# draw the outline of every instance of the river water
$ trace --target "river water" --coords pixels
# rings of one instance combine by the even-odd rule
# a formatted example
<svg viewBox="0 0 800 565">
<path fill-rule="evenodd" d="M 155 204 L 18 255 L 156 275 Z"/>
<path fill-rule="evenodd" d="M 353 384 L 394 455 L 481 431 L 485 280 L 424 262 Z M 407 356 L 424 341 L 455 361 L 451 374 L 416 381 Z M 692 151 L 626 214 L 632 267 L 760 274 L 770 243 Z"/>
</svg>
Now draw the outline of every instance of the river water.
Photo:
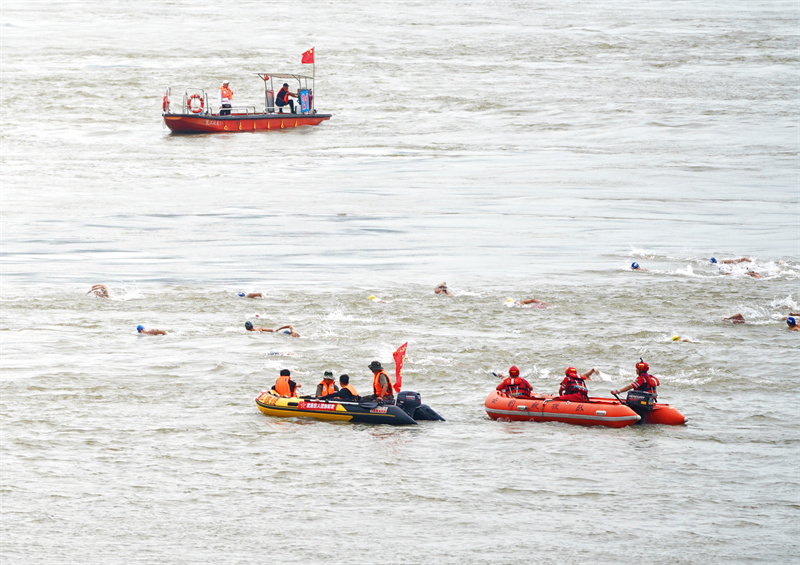
<svg viewBox="0 0 800 565">
<path fill-rule="evenodd" d="M 2 289 L 0 411 L 0 562 L 5 563 L 420 563 L 785 563 L 800 560 L 800 422 L 795 401 L 800 390 L 800 336 L 781 319 L 800 308 L 799 47 L 797 3 L 788 1 L 442 2 L 154 2 L 4 1 L 2 18 Z M 539 392 L 555 393 L 566 366 L 600 369 L 589 391 L 600 396 L 631 381 L 641 356 L 661 382 L 660 397 L 690 418 L 686 426 L 611 429 L 490 421 L 482 403 L 513 363 Z M 285 367 L 311 393 L 325 370 L 350 374 L 359 393 L 370 392 L 369 362 L 377 358 L 391 369 L 392 351 L 409 342 L 404 384 L 448 420 L 402 428 L 272 419 L 259 413 L 253 400 Z M 163 128 L 159 109 L 164 88 L 205 87 L 214 101 L 220 81 L 230 79 L 236 104 L 263 105 L 259 72 L 312 73 L 299 54 L 316 47 L 316 106 L 334 117 L 319 126 L 281 132 L 175 136 Z M 270 328 L 290 322 L 302 337 L 245 332 L 246 319 Z M 547 309 L 507 308 L 507 298 L 545 300 Z M 109 285 L 111 300 L 86 295 L 97 282 Z M 720 270 L 709 257 L 753 259 Z M 136 324 L 167 330 L 167 336 L 137 336 Z M 433 287 L 446 280 L 453 297 L 433 295 Z M 748 322 L 737 326 L 721 319 L 739 312 Z M 238 292 L 262 292 L 262 299 L 238 298 Z"/>
</svg>

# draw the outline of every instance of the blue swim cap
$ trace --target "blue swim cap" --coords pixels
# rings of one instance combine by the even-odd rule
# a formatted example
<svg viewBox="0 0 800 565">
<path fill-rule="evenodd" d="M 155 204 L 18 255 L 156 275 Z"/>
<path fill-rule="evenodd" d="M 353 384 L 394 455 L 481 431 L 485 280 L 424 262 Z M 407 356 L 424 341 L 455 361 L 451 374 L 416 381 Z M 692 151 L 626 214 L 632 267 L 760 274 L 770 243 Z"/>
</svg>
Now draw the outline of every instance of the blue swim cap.
<svg viewBox="0 0 800 565">
<path fill-rule="evenodd" d="M 283 333 L 287 335 L 291 335 L 291 331 L 289 330 L 285 330 L 281 333 Z"/>
<path fill-rule="evenodd" d="M 633 269 L 637 269 L 639 268 L 639 264 L 635 262 L 631 265 L 632 270 Z"/>
<path fill-rule="evenodd" d="M 794 327 L 796 324 L 796 320 L 795 318 L 790 316 L 790 317 L 787 318 L 787 324 L 792 327 Z"/>
<path fill-rule="evenodd" d="M 239 292 L 238 295 L 240 297 L 244 297 L 246 296 L 244 292 Z"/>
<path fill-rule="evenodd" d="M 144 326 L 142 325 L 138 325 L 137 328 L 137 332 L 141 333 L 144 329 Z"/>
<path fill-rule="evenodd" d="M 710 260 L 710 262 L 716 264 L 714 263 L 718 263 L 717 262 L 716 258 L 712 257 Z"/>
</svg>

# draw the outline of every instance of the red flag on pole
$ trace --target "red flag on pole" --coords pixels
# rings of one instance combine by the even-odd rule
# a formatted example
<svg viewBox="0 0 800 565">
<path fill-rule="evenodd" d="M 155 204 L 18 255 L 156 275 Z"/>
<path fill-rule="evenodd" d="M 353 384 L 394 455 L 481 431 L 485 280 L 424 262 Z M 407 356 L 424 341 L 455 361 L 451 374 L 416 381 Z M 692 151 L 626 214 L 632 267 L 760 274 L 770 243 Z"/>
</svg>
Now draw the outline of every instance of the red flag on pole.
<svg viewBox="0 0 800 565">
<path fill-rule="evenodd" d="M 312 47 L 311 49 L 303 53 L 302 56 L 301 64 L 314 64 L 314 48 Z"/>
<path fill-rule="evenodd" d="M 402 368 L 405 357 L 408 342 L 407 342 L 401 346 L 394 352 L 393 357 L 396 367 L 396 378 L 394 386 L 395 391 L 399 393 L 401 391 L 402 381 Z"/>
</svg>

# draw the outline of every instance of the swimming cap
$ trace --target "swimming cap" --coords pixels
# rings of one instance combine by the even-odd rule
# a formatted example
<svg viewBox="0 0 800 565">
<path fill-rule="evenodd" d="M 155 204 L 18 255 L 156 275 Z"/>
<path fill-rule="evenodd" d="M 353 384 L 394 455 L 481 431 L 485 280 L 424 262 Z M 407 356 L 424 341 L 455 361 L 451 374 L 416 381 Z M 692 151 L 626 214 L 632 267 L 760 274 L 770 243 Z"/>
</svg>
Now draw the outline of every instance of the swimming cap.
<svg viewBox="0 0 800 565">
<path fill-rule="evenodd" d="M 787 324 L 792 327 L 796 326 L 796 320 L 795 318 L 790 316 L 790 317 L 787 318 Z"/>
<path fill-rule="evenodd" d="M 138 325 L 137 328 L 137 332 L 141 333 L 144 329 L 144 326 L 142 325 Z"/>
<path fill-rule="evenodd" d="M 631 264 L 631 268 L 634 269 L 634 270 L 639 268 L 639 264 L 635 262 Z"/>
<path fill-rule="evenodd" d="M 673 340 L 671 341 L 676 341 L 680 340 L 680 336 L 676 335 L 671 338 Z"/>
<path fill-rule="evenodd" d="M 713 256 L 710 260 L 710 262 L 716 264 L 717 262 L 717 261 Z"/>
<path fill-rule="evenodd" d="M 512 298 L 507 298 L 506 302 L 509 303 L 514 302 L 514 299 Z"/>
<path fill-rule="evenodd" d="M 375 300 L 376 298 L 376 296 L 375 295 L 371 295 L 370 297 L 369 295 L 369 300 Z"/>
<path fill-rule="evenodd" d="M 509 369 L 509 375 L 512 376 L 519 376 L 520 372 L 517 366 L 511 366 Z"/>
<path fill-rule="evenodd" d="M 291 335 L 291 331 L 289 330 L 285 330 L 281 333 L 283 333 L 287 335 Z"/>
<path fill-rule="evenodd" d="M 247 330 L 251 330 L 253 329 L 253 325 L 250 321 L 246 321 L 245 326 Z"/>
<path fill-rule="evenodd" d="M 578 375 L 577 371 L 575 367 L 568 367 L 565 372 L 566 376 L 571 377 L 577 377 Z"/>
<path fill-rule="evenodd" d="M 240 297 L 244 297 L 246 296 L 244 292 L 239 292 L 238 295 Z"/>
</svg>

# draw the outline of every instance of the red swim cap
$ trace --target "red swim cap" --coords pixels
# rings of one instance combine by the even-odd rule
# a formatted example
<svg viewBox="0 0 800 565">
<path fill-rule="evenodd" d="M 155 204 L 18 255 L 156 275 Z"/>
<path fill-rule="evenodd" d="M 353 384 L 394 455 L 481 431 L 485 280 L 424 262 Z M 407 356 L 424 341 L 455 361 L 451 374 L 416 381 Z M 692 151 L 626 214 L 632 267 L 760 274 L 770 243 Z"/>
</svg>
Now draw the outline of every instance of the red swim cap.
<svg viewBox="0 0 800 565">
<path fill-rule="evenodd" d="M 509 370 L 509 375 L 512 376 L 519 376 L 520 372 L 517 366 L 511 366 Z"/>
<path fill-rule="evenodd" d="M 578 375 L 577 371 L 575 367 L 568 367 L 565 372 L 566 376 L 571 377 L 577 377 Z"/>
</svg>

